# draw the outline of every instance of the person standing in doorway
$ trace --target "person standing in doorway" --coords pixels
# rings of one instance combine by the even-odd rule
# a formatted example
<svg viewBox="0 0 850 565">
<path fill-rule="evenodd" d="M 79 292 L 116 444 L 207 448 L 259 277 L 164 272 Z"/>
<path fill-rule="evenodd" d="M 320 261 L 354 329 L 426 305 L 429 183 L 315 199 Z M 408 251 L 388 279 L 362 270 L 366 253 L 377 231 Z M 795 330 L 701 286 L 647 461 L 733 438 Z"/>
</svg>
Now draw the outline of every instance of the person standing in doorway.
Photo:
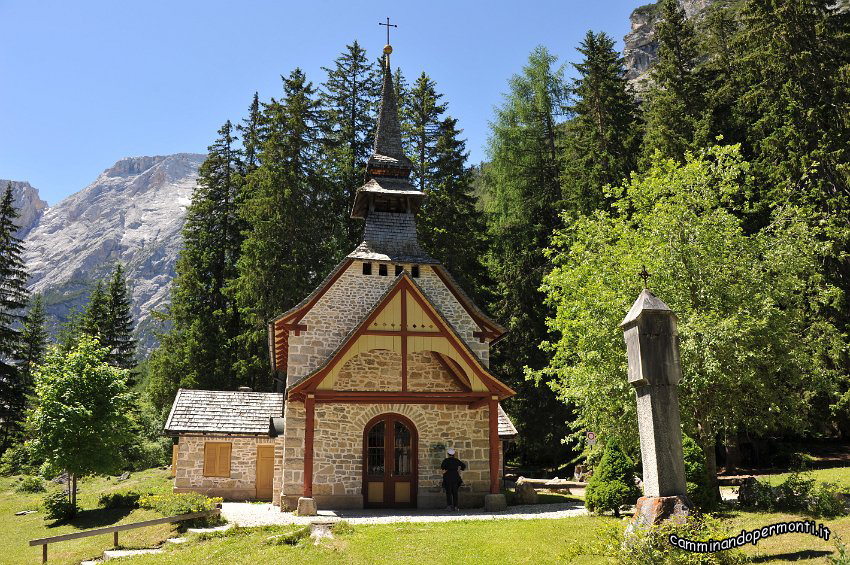
<svg viewBox="0 0 850 565">
<path fill-rule="evenodd" d="M 443 486 L 446 492 L 448 510 L 455 511 L 458 509 L 458 503 L 459 489 L 463 482 L 459 471 L 464 471 L 466 467 L 465 463 L 456 458 L 456 453 L 454 448 L 449 448 L 447 452 L 448 456 L 442 461 L 441 466 L 443 473 Z"/>
</svg>

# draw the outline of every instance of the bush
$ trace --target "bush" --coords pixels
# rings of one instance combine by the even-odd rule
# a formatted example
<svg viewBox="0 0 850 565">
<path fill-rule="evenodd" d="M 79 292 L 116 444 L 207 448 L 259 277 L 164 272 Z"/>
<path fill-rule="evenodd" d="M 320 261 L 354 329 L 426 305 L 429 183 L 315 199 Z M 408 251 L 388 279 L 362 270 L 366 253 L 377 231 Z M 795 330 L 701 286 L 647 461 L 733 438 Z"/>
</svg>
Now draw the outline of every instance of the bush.
<svg viewBox="0 0 850 565">
<path fill-rule="evenodd" d="M 124 492 L 118 492 L 109 494 L 105 494 L 101 496 L 98 502 L 99 506 L 106 509 L 123 508 L 138 508 L 141 495 L 134 491 L 128 491 Z"/>
<path fill-rule="evenodd" d="M 24 443 L 19 443 L 6 449 L 0 457 L 0 475 L 7 476 L 22 474 L 34 474 L 37 472 L 41 462 L 34 459 L 32 455 Z"/>
<path fill-rule="evenodd" d="M 187 493 L 156 495 L 150 494 L 141 496 L 138 501 L 138 505 L 143 508 L 152 509 L 166 516 L 201 512 L 213 510 L 222 502 L 222 498 L 211 498 L 201 494 L 192 492 Z M 211 524 L 220 522 L 220 517 L 215 516 L 208 518 L 200 519 L 200 523 Z M 199 522 L 192 520 L 193 525 Z"/>
<path fill-rule="evenodd" d="M 751 477 L 739 488 L 738 495 L 739 504 L 744 507 L 767 511 L 803 512 L 815 516 L 831 517 L 846 514 L 847 510 L 843 495 L 837 485 L 824 482 L 817 485 L 815 479 L 808 474 L 795 472 L 775 487 Z"/>
<path fill-rule="evenodd" d="M 63 521 L 72 517 L 75 513 L 75 509 L 68 499 L 67 493 L 63 490 L 56 490 L 44 496 L 43 505 L 45 512 L 45 519 L 50 519 L 58 521 Z"/>
<path fill-rule="evenodd" d="M 622 529 L 618 528 L 609 545 L 609 553 L 620 565 L 637 565 L 671 563 L 686 565 L 732 565 L 749 562 L 749 558 L 739 548 L 709 553 L 693 553 L 675 547 L 669 541 L 669 537 L 673 535 L 693 541 L 721 540 L 735 534 L 724 529 L 720 521 L 708 514 L 691 515 L 682 525 L 668 522 L 652 527 L 648 530 L 638 530 L 624 540 Z"/>
<path fill-rule="evenodd" d="M 127 453 L 126 457 L 131 470 L 135 471 L 139 471 L 155 467 L 163 467 L 170 459 L 172 441 L 166 438 L 162 438 L 155 441 L 143 439 L 127 447 Z"/>
<path fill-rule="evenodd" d="M 634 482 L 634 464 L 613 440 L 605 448 L 604 455 L 589 482 L 586 491 L 585 500 L 587 508 L 594 512 L 612 510 L 615 516 L 619 516 L 619 510 L 621 506 L 633 504 L 641 494 Z"/>
<path fill-rule="evenodd" d="M 684 459 L 685 473 L 687 485 L 687 495 L 700 511 L 709 511 L 715 509 L 717 505 L 717 499 L 709 481 L 705 465 L 705 459 L 703 450 L 695 440 L 688 436 L 683 434 L 682 442 Z"/>
<path fill-rule="evenodd" d="M 43 492 L 46 490 L 41 478 L 36 476 L 26 476 L 21 478 L 20 482 L 16 486 L 15 490 L 18 492 L 31 493 Z"/>
</svg>

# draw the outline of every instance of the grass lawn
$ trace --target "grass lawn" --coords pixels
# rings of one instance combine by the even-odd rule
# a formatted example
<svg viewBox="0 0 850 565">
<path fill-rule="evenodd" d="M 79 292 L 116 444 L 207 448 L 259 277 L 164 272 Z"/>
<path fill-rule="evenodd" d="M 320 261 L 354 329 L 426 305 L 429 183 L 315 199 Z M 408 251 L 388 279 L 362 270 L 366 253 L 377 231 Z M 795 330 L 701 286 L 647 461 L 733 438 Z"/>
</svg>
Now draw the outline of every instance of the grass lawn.
<svg viewBox="0 0 850 565">
<path fill-rule="evenodd" d="M 127 480 L 119 483 L 114 477 L 86 478 L 78 482 L 78 504 L 81 510 L 76 518 L 69 523 L 54 526 L 51 521 L 45 520 L 40 505 L 45 493 L 20 493 L 13 490 L 18 481 L 18 477 L 0 477 L 0 564 L 37 564 L 41 562 L 41 547 L 29 547 L 28 540 L 117 524 L 141 521 L 162 516 L 152 510 L 102 509 L 96 508 L 100 495 L 112 492 L 130 490 L 166 493 L 171 491 L 170 472 L 158 469 L 151 469 L 135 473 Z M 78 564 L 83 560 L 101 556 L 103 551 L 111 548 L 113 538 L 111 534 L 73 540 L 49 545 L 48 552 L 48 564 Z M 119 533 L 119 542 L 123 547 L 134 548 L 155 546 L 171 536 L 176 527 L 166 524 Z M 39 512 L 22 516 L 14 516 L 15 512 L 22 510 L 39 510 Z M 49 489 L 60 489 L 59 485 L 45 482 Z"/>
<path fill-rule="evenodd" d="M 835 483 L 841 486 L 844 490 L 850 491 L 850 467 L 834 467 L 836 468 L 819 469 L 808 472 L 819 482 L 826 482 Z M 789 473 L 784 473 L 780 474 L 758 476 L 758 480 L 774 485 L 779 484 L 791 474 Z"/>
</svg>

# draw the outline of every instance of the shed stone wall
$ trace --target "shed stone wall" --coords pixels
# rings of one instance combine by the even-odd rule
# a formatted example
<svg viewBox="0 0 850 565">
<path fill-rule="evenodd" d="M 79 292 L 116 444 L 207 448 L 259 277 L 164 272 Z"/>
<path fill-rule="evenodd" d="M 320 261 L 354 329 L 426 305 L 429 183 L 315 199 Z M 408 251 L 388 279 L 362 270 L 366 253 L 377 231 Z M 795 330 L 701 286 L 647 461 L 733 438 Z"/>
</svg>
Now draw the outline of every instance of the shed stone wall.
<svg viewBox="0 0 850 565">
<path fill-rule="evenodd" d="M 258 445 L 275 445 L 275 458 L 273 480 L 273 502 L 279 499 L 283 444 L 282 438 L 225 436 L 196 436 L 182 435 L 179 437 L 177 463 L 173 491 L 177 493 L 184 492 L 200 492 L 210 496 L 217 496 L 229 500 L 252 500 L 256 498 L 256 461 Z M 203 477 L 204 465 L 204 442 L 224 442 L 231 443 L 230 477 Z"/>
</svg>

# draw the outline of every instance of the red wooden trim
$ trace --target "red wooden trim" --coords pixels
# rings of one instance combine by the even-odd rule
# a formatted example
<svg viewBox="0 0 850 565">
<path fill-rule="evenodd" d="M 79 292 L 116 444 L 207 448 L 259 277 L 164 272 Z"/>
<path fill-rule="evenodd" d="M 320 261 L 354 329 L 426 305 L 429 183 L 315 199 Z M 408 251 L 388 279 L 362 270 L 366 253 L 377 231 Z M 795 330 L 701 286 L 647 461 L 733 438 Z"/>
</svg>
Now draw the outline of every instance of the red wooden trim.
<svg viewBox="0 0 850 565">
<path fill-rule="evenodd" d="M 396 392 L 344 391 L 315 391 L 315 402 L 322 403 L 366 403 L 389 404 L 395 403 L 416 404 L 469 404 L 487 397 L 490 393 L 460 392 L 408 392 L 404 393 Z"/>
<path fill-rule="evenodd" d="M 499 494 L 499 479 L 498 475 L 499 469 L 499 448 L 498 425 L 498 400 L 492 396 L 489 400 L 489 458 L 490 480 L 490 494 Z"/>
<path fill-rule="evenodd" d="M 476 409 L 488 405 L 490 400 L 489 395 L 486 397 L 484 397 L 476 401 L 469 404 L 469 408 L 472 409 Z"/>
<path fill-rule="evenodd" d="M 407 318 L 407 290 L 403 289 L 401 292 L 401 362 L 402 391 L 407 392 L 407 387 L 408 374 L 407 367 L 408 337 Z"/>
<path fill-rule="evenodd" d="M 394 448 L 393 443 L 389 441 L 392 437 L 394 430 L 391 425 L 394 420 L 399 420 L 411 430 L 412 470 L 410 501 L 410 506 L 414 508 L 417 506 L 418 486 L 418 430 L 412 421 L 403 415 L 395 413 L 383 413 L 371 419 L 364 427 L 363 435 L 362 482 L 362 491 L 364 507 L 369 509 L 368 496 L 368 461 L 367 457 L 368 433 L 374 425 L 380 421 L 385 421 L 386 431 L 385 438 L 385 454 L 384 505 L 385 507 L 388 493 L 386 477 L 389 469 L 388 460 L 392 461 L 395 453 L 390 453 Z M 394 489 L 392 493 L 394 503 Z M 390 448 L 386 447 L 389 443 Z"/>
<path fill-rule="evenodd" d="M 434 352 L 436 357 L 438 361 L 460 387 L 466 391 L 471 391 L 470 385 L 463 381 L 460 376 L 456 373 L 455 368 L 447 362 L 445 358 L 438 352 Z"/>
<path fill-rule="evenodd" d="M 315 424 L 314 419 L 315 418 L 314 401 L 313 395 L 308 394 L 305 400 L 306 419 L 305 434 L 304 474 L 304 491 L 303 496 L 306 498 L 312 498 L 313 463 L 314 449 L 314 428 Z"/>
</svg>

